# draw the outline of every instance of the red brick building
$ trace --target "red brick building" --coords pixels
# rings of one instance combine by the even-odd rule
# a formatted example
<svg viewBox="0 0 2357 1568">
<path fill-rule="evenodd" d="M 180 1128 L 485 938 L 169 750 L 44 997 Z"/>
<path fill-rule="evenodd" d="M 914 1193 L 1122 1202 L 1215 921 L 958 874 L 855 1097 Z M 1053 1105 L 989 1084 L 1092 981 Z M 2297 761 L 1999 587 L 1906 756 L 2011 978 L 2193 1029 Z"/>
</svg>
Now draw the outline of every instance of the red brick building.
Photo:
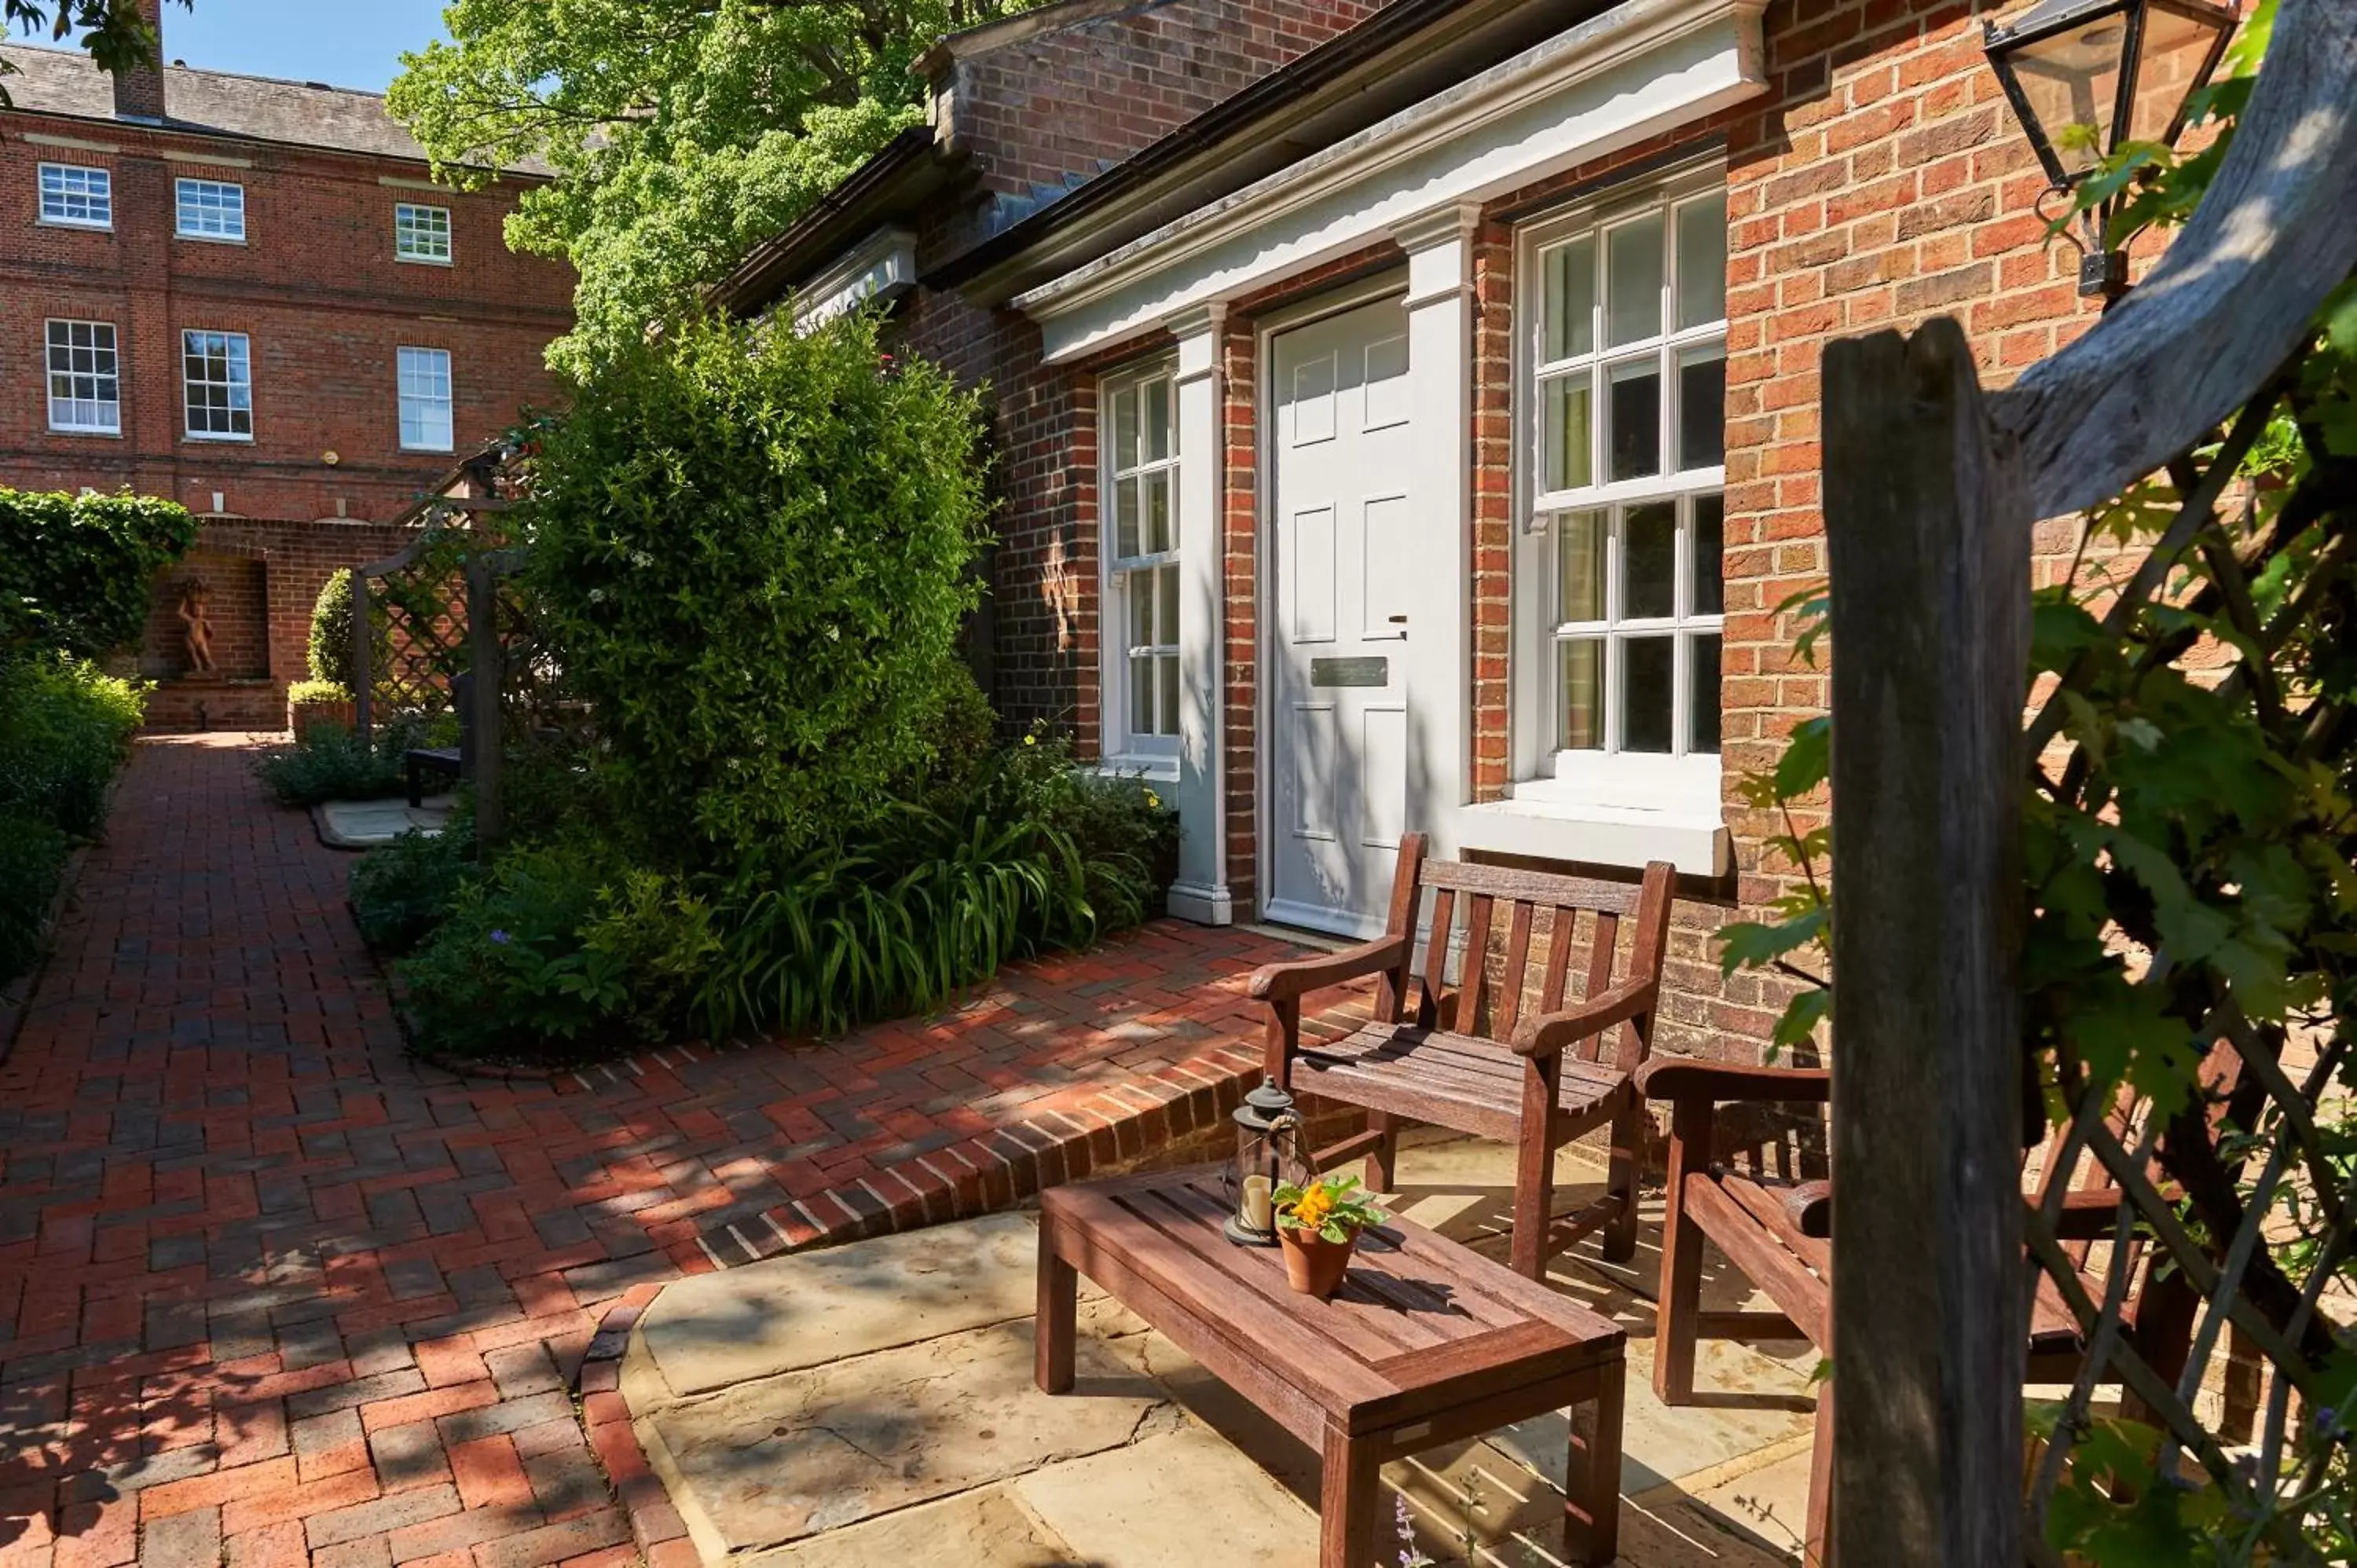
<svg viewBox="0 0 2357 1568">
<path fill-rule="evenodd" d="M 150 710 L 157 724 L 278 727 L 285 683 L 302 675 L 309 607 L 332 568 L 389 554 L 404 538 L 393 522 L 467 453 L 552 394 L 542 349 L 570 326 L 570 272 L 508 251 L 500 230 L 524 174 L 468 194 L 431 183 L 425 155 L 371 93 L 166 65 L 110 79 L 80 52 L 10 47 L 12 111 L 0 118 L 0 283 L 11 303 L 0 335 L 0 484 L 35 489 L 129 489 L 176 499 L 208 521 L 197 550 L 161 584 L 141 671 L 165 682 Z M 204 581 L 219 666 L 218 678 L 188 682 L 174 609 L 189 578 Z"/>
<path fill-rule="evenodd" d="M 1756 976 L 1719 978 L 1710 932 L 1773 896 L 1784 875 L 1738 787 L 1825 698 L 1824 673 L 1795 661 L 1782 601 L 1824 575 L 1818 490 L 1818 361 L 1826 338 L 1955 315 L 1994 382 L 2052 351 L 2094 319 L 2076 290 L 2077 258 L 2035 211 L 2048 183 L 1986 57 L 1977 7 L 1951 0 L 1399 0 L 961 252 L 906 256 L 888 287 L 909 343 L 973 373 L 976 340 L 1000 392 L 1008 503 L 996 575 L 996 696 L 1004 714 L 1064 719 L 1107 767 L 1157 776 L 1182 813 L 1178 910 L 1209 921 L 1270 918 L 1349 934 L 1378 929 L 1398 835 L 1421 829 L 1446 853 L 1629 877 L 1661 858 L 1684 877 L 1663 1037 L 1672 1047 L 1747 1057 L 1764 1044 L 1782 998 Z M 791 237 L 738 283 L 747 309 L 795 285 L 804 307 L 853 258 Z M 2178 40 L 2157 77 L 2184 82 L 2211 40 Z M 921 231 L 957 202 L 928 198 L 898 220 Z M 2048 553 L 2068 554 L 2072 529 L 2051 524 Z"/>
</svg>

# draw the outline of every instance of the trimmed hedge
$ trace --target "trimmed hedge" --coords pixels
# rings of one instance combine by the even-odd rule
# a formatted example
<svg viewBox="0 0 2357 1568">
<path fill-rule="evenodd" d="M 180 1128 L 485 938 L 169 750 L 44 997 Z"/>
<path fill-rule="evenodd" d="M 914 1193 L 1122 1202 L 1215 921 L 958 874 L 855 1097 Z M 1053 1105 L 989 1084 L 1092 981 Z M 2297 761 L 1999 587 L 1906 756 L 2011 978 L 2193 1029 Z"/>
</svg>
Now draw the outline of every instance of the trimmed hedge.
<svg viewBox="0 0 2357 1568">
<path fill-rule="evenodd" d="M 94 836 L 102 825 L 107 789 L 143 716 L 143 694 L 132 683 L 106 675 L 91 663 L 56 653 L 0 660 L 0 983 L 22 974 L 36 960 L 41 927 L 74 841 Z"/>
<path fill-rule="evenodd" d="M 0 655 L 45 650 L 90 658 L 136 642 L 145 627 L 154 574 L 183 554 L 196 538 L 199 525 L 187 509 L 168 500 L 130 494 L 74 496 L 0 489 Z"/>
</svg>

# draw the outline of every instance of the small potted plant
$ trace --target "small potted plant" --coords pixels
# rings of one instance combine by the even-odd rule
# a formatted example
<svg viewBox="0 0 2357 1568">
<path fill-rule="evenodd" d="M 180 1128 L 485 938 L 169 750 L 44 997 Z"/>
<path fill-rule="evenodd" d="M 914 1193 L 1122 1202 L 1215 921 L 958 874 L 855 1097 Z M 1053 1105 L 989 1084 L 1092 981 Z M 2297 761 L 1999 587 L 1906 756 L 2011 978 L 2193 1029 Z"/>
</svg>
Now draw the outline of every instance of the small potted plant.
<svg viewBox="0 0 2357 1568">
<path fill-rule="evenodd" d="M 1305 1186 L 1283 1185 L 1272 1195 L 1277 1230 L 1292 1289 L 1322 1299 L 1329 1298 L 1342 1283 L 1360 1232 L 1390 1218 L 1361 1189 L 1357 1176 L 1320 1176 Z"/>
</svg>

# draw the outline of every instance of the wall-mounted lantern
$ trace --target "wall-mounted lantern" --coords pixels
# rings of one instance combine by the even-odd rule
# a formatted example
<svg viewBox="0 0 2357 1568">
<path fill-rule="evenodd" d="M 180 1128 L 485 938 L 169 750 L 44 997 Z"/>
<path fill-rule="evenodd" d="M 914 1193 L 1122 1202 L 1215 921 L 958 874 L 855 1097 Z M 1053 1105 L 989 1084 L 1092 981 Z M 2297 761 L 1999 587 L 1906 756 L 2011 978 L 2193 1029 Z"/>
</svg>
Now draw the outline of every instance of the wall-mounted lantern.
<svg viewBox="0 0 2357 1568">
<path fill-rule="evenodd" d="M 2170 142 L 2182 128 L 2188 100 L 2213 73 L 2239 17 L 2232 6 L 2201 0 L 2041 0 L 2008 23 L 1986 26 L 1986 51 L 2055 190 L 2070 190 L 2128 141 Z M 2126 256 L 2109 246 L 2104 232 L 2112 204 L 2087 215 L 2088 242 L 2081 263 L 2080 294 L 2114 298 L 2126 290 Z"/>
</svg>

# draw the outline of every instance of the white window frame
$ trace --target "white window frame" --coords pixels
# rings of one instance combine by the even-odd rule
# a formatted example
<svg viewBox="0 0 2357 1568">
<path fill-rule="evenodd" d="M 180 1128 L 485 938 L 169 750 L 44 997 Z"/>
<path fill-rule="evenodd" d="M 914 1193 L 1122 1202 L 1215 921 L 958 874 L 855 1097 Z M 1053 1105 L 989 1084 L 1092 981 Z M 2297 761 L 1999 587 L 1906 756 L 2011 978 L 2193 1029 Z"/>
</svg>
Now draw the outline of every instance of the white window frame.
<svg viewBox="0 0 2357 1568">
<path fill-rule="evenodd" d="M 175 183 L 175 234 L 179 238 L 213 243 L 243 245 L 248 241 L 244 187 L 241 183 L 198 177 L 177 177 Z"/>
<path fill-rule="evenodd" d="M 121 363 L 118 328 L 114 323 L 69 318 L 48 318 L 44 324 L 43 361 L 48 397 L 48 428 L 51 433 L 113 436 L 121 435 Z M 71 409 L 80 405 L 108 412 L 103 422 L 79 423 L 60 418 L 60 403 Z M 90 353 L 91 369 L 80 371 L 72 363 L 77 349 Z M 88 328 L 91 340 L 80 346 L 71 341 L 73 328 Z M 93 395 L 85 399 L 75 395 L 75 382 L 87 379 Z M 95 395 L 102 384 L 113 387 L 113 398 L 105 400 Z M 62 401 L 58 393 L 60 376 L 67 380 L 68 394 Z M 67 366 L 60 371 L 56 359 L 61 348 L 67 355 Z M 66 342 L 59 343 L 59 328 L 66 328 Z M 102 330 L 107 340 L 102 348 L 95 338 Z M 102 354 L 105 369 L 99 369 Z"/>
<path fill-rule="evenodd" d="M 38 221 L 41 225 L 103 231 L 113 231 L 112 170 L 105 167 L 44 161 L 38 165 Z M 79 201 L 83 210 L 77 215 L 71 209 Z"/>
<path fill-rule="evenodd" d="M 190 328 L 181 331 L 184 437 L 189 441 L 249 443 L 254 440 L 251 339 L 244 332 Z M 245 414 L 245 431 L 198 429 L 195 417 L 199 405 L 194 394 L 200 388 L 221 388 L 227 397 L 226 412 L 232 424 L 238 413 Z M 218 379 L 209 374 L 200 379 L 188 374 L 188 359 L 203 358 L 209 373 L 217 360 L 223 372 Z M 213 351 L 217 340 L 220 352 Z"/>
<path fill-rule="evenodd" d="M 408 263 L 448 266 L 454 264 L 454 231 L 452 209 L 441 206 L 404 202 L 394 205 L 395 261 Z M 438 242 L 438 245 L 419 243 L 421 238 Z"/>
<path fill-rule="evenodd" d="M 452 351 L 444 349 L 418 346 L 401 346 L 396 349 L 397 415 L 400 450 L 447 453 L 455 451 L 455 382 Z M 438 383 L 438 392 L 421 388 L 419 377 L 429 372 Z M 438 440 L 425 416 L 438 408 Z M 420 438 L 412 440 L 413 423 L 420 432 Z M 419 411 L 419 417 L 413 421 L 413 409 Z"/>
<path fill-rule="evenodd" d="M 1513 800 L 1553 811 L 1633 810 L 1717 819 L 1722 775 L 1717 749 L 1694 750 L 1692 652 L 1697 637 L 1719 636 L 1724 690 L 1724 613 L 1699 612 L 1695 603 L 1695 502 L 1725 492 L 1724 458 L 1713 465 L 1678 470 L 1680 358 L 1725 353 L 1726 319 L 1677 327 L 1677 213 L 1683 207 L 1725 196 L 1726 170 L 1717 163 L 1612 191 L 1524 227 L 1516 236 L 1517 321 L 1514 389 L 1518 514 L 1513 629 Z M 1663 220 L 1661 333 L 1608 348 L 1609 232 L 1654 215 Z M 1630 479 L 1610 478 L 1607 400 L 1609 371 L 1651 357 L 1658 370 L 1661 473 Z M 1673 613 L 1637 618 L 1624 614 L 1625 520 L 1635 507 L 1659 501 L 1675 509 Z M 1628 643 L 1649 634 L 1673 639 L 1672 750 L 1666 753 L 1625 750 L 1626 703 L 1621 700 Z M 1589 351 L 1555 360 L 1546 358 L 1546 254 L 1586 236 L 1596 258 Z M 1584 638 L 1599 638 L 1606 645 L 1605 736 L 1599 748 L 1563 747 L 1562 645 Z M 1589 394 L 1588 484 L 1548 489 L 1545 383 L 1585 379 Z M 1565 521 L 1583 512 L 1599 512 L 1607 524 L 1603 618 L 1567 620 L 1560 604 Z"/>
<path fill-rule="evenodd" d="M 1099 416 L 1103 676 L 1101 682 L 1102 749 L 1109 767 L 1175 779 L 1179 752 L 1180 663 L 1177 602 L 1183 593 L 1178 489 L 1181 456 L 1175 361 L 1167 359 L 1106 377 L 1101 381 Z M 1132 683 L 1138 660 L 1152 661 L 1156 710 L 1142 731 Z M 1158 487 L 1168 506 L 1168 549 L 1147 550 L 1148 495 Z M 1138 497 L 1136 551 L 1125 555 L 1121 551 L 1121 496 L 1133 484 Z M 1147 422 L 1158 387 L 1167 421 L 1168 445 L 1163 456 L 1146 456 Z M 1153 593 L 1151 640 L 1135 641 L 1133 596 L 1142 591 Z M 1138 452 L 1121 452 L 1119 409 L 1125 399 L 1135 414 Z"/>
</svg>

